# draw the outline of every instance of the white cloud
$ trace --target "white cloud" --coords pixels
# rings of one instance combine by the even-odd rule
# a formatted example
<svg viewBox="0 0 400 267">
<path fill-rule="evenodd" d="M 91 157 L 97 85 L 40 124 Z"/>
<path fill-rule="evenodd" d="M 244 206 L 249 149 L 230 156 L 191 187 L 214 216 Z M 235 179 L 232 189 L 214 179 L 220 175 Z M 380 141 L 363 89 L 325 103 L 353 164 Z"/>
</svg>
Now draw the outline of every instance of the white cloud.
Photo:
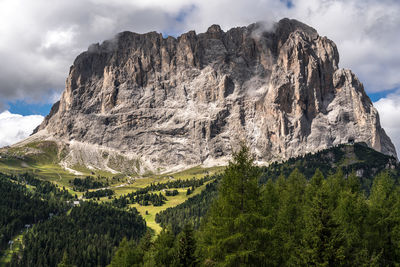
<svg viewBox="0 0 400 267">
<path fill-rule="evenodd" d="M 17 142 L 22 140 L 30 135 L 34 129 L 43 121 L 44 117 L 39 115 L 24 116 L 17 114 L 13 114 L 8 111 L 3 111 L 5 112 L 0 113 L 0 147 L 13 144 Z"/>
<path fill-rule="evenodd" d="M 294 18 L 304 22 L 317 29 L 320 34 L 327 36 L 337 44 L 340 55 L 340 66 L 352 69 L 364 84 L 367 92 L 372 93 L 400 87 L 400 0 L 228 0 L 134 0 L 59 0 L 55 1 L 39 0 L 0 0 L 0 109 L 6 107 L 5 103 L 18 99 L 54 102 L 54 96 L 58 96 L 63 89 L 69 68 L 76 56 L 87 48 L 90 44 L 112 38 L 116 33 L 127 30 L 141 33 L 151 31 L 179 33 L 194 29 L 198 32 L 203 32 L 212 24 L 220 24 L 224 30 L 237 26 L 244 26 L 257 21 L 276 21 L 284 17 Z M 380 109 L 382 121 L 390 121 L 391 115 Z M 391 138 L 398 136 L 398 132 L 392 131 Z M 288 1 L 292 2 L 291 9 L 286 5 Z"/>
<path fill-rule="evenodd" d="M 382 98 L 378 101 L 373 104 L 377 109 L 380 115 L 381 123 L 386 132 L 389 136 L 394 144 L 396 148 L 398 156 L 400 156 L 400 91 L 396 92 L 398 93 L 390 94 L 386 98 Z"/>
<path fill-rule="evenodd" d="M 400 24 L 400 1 L 396 0 L 291 0 L 292 8 L 287 8 L 287 1 L 271 0 L 170 0 L 116 0 L 112 1 L 100 0 L 60 0 L 56 1 L 38 0 L 0 0 L 0 35 L 2 39 L 0 47 L 0 106 L 8 101 L 26 99 L 33 101 L 40 101 L 62 91 L 69 68 L 75 57 L 92 43 L 99 42 L 113 37 L 116 33 L 126 30 L 140 32 L 157 31 L 161 32 L 178 33 L 194 29 L 198 32 L 203 32 L 212 24 L 220 24 L 224 30 L 237 26 L 244 26 L 257 21 L 276 21 L 284 17 L 296 18 L 316 28 L 321 35 L 325 35 L 337 43 L 341 57 L 341 67 L 351 68 L 364 84 L 367 92 L 382 91 L 400 86 Z"/>
</svg>

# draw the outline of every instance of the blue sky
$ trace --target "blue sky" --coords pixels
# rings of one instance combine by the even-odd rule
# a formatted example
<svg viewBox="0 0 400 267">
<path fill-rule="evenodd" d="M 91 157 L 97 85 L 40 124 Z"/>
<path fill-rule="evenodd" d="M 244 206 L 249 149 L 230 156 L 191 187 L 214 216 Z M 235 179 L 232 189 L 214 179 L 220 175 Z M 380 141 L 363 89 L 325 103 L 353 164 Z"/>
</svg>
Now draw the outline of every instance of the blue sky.
<svg viewBox="0 0 400 267">
<path fill-rule="evenodd" d="M 22 100 L 17 100 L 15 101 L 9 102 L 7 103 L 8 107 L 8 111 L 14 114 L 19 114 L 24 116 L 31 115 L 39 115 L 46 116 L 49 112 L 52 106 L 52 104 L 48 103 L 28 103 Z"/>
<path fill-rule="evenodd" d="M 12 113 L 27 116 L 34 114 L 47 115 L 56 97 L 61 95 L 69 69 L 75 57 L 91 44 L 112 38 L 116 33 L 127 30 L 142 33 L 152 31 L 161 32 L 165 35 L 177 36 L 190 30 L 203 33 L 211 24 L 219 24 L 224 30 L 260 21 L 271 23 L 284 17 L 295 18 L 315 28 L 321 36 L 326 36 L 336 43 L 340 56 L 339 67 L 351 69 L 363 83 L 366 91 L 373 102 L 380 102 L 377 106 L 383 125 L 398 148 L 400 144 L 400 133 L 400 115 L 395 108 L 400 106 L 400 12 L 400 0 L 217 0 L 151 0 L 60 0 L 56 1 L 40 0 L 0 0 L 0 35 L 2 39 L 0 46 L 0 113 L 7 110 Z"/>
</svg>

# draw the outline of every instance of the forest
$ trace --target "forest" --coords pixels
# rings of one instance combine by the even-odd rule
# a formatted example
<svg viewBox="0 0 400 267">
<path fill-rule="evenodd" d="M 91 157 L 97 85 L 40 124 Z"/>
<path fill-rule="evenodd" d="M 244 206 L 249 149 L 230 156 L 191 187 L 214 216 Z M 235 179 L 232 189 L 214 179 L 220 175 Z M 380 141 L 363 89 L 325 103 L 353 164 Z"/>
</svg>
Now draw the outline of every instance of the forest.
<svg viewBox="0 0 400 267">
<path fill-rule="evenodd" d="M 120 245 L 113 258 L 110 266 L 184 266 L 307 266 L 311 265 L 324 266 L 396 266 L 400 261 L 400 191 L 397 173 L 393 171 L 384 171 L 376 175 L 368 192 L 363 189 L 359 177 L 353 172 L 346 175 L 341 169 L 327 175 L 317 169 L 309 180 L 298 169 L 294 169 L 288 176 L 281 175 L 276 179 L 270 179 L 260 187 L 261 170 L 253 165 L 253 160 L 247 148 L 243 147 L 236 155 L 224 173 L 218 185 L 218 197 L 214 199 L 198 230 L 194 230 L 191 223 L 185 225 L 177 236 L 168 224 L 154 241 L 145 236 L 139 243 L 126 240 Z"/>
<path fill-rule="evenodd" d="M 375 176 L 380 173 L 386 170 L 390 170 L 394 177 L 400 177 L 400 166 L 394 157 L 382 154 L 368 147 L 363 143 L 356 143 L 353 145 L 342 144 L 325 150 L 292 158 L 284 162 L 275 162 L 267 166 L 258 167 L 260 172 L 259 183 L 261 186 L 265 184 L 270 180 L 275 181 L 281 176 L 287 177 L 296 169 L 304 175 L 309 181 L 317 170 L 321 171 L 325 178 L 340 171 L 346 177 L 352 173 L 359 173 L 359 180 L 362 191 L 368 196 Z M 209 209 L 213 200 L 219 194 L 216 185 L 208 187 L 200 194 L 175 207 L 169 208 L 161 212 L 156 215 L 156 221 L 163 227 L 170 225 L 174 232 L 178 231 L 187 223 L 191 223 L 196 230 L 199 226 L 202 219 Z M 215 183 L 219 181 L 221 177 L 216 176 Z"/>
<path fill-rule="evenodd" d="M 400 261 L 400 204 L 399 165 L 394 158 L 379 153 L 360 144 L 352 146 L 345 145 L 291 159 L 281 163 L 273 163 L 267 167 L 259 167 L 254 165 L 252 156 L 246 146 L 236 153 L 223 173 L 198 179 L 174 180 L 163 183 L 155 183 L 106 203 L 98 203 L 88 200 L 76 206 L 72 205 L 72 196 L 63 188 L 36 178 L 32 174 L 12 175 L 0 175 L 0 190 L 3 197 L 0 201 L 1 220 L 0 231 L 2 249 L 27 223 L 33 226 L 24 234 L 23 249 L 12 257 L 10 266 L 276 266 L 397 266 Z M 167 199 L 164 195 L 184 194 L 174 188 L 188 188 L 186 194 L 190 195 L 192 190 L 205 184 L 204 189 L 181 204 L 156 214 L 155 219 L 164 229 L 157 235 L 148 229 L 144 220 L 135 208 L 129 208 L 129 204 L 138 203 L 142 205 L 163 205 Z M 97 180 L 83 179 L 76 184 L 86 191 L 83 197 L 96 199 L 114 193 L 109 188 L 88 192 L 86 187 L 99 186 L 92 183 Z"/>
<path fill-rule="evenodd" d="M 95 198 L 97 199 L 101 197 L 107 197 L 112 198 L 110 197 L 116 193 L 113 190 L 109 189 L 102 189 L 100 190 L 92 191 L 88 191 L 83 194 L 83 197 L 87 199 Z"/>
<path fill-rule="evenodd" d="M 123 210 L 119 210 L 107 205 L 99 204 L 89 201 L 85 201 L 79 206 L 72 208 L 69 213 L 53 217 L 45 222 L 33 226 L 32 230 L 27 233 L 24 237 L 24 247 L 21 258 L 13 257 L 11 262 L 11 266 L 56 266 L 60 263 L 75 266 L 106 266 L 110 261 L 114 249 L 124 237 L 133 240 L 138 240 L 146 231 L 146 225 L 144 220 L 135 209 Z"/>
<path fill-rule="evenodd" d="M 41 192 L 45 191 L 52 191 L 48 189 L 51 188 L 60 195 L 64 195 L 63 191 L 57 189 L 57 188 L 50 186 L 45 182 L 36 181 L 36 185 L 37 191 L 30 191 L 24 186 L 16 182 L 17 179 L 14 175 L 12 181 L 8 175 L 0 173 L 0 239 L 0 251 L 4 249 L 13 236 L 21 231 L 27 225 L 29 225 L 48 219 L 51 214 L 57 214 L 64 211 L 66 209 L 66 205 L 61 202 L 56 201 L 56 198 L 53 193 L 50 202 L 43 199 L 46 195 Z"/>
<path fill-rule="evenodd" d="M 146 206 L 150 205 L 157 206 L 162 206 L 167 199 L 164 197 L 167 196 L 176 196 L 179 192 L 175 188 L 181 188 L 190 187 L 187 192 L 188 195 L 198 187 L 202 186 L 205 183 L 216 178 L 215 176 L 206 175 L 205 177 L 198 179 L 193 178 L 191 179 L 183 180 L 179 179 L 162 183 L 151 183 L 150 185 L 127 194 L 120 196 L 119 198 L 113 199 L 112 204 L 117 207 L 123 208 L 130 204 L 134 204 L 137 203 L 142 206 Z M 159 191 L 164 189 L 165 193 L 165 196 L 160 192 L 159 194 L 151 192 L 155 191 Z M 167 189 L 175 189 L 173 190 L 165 190 Z"/>
<path fill-rule="evenodd" d="M 155 218 L 156 222 L 160 224 L 162 228 L 167 228 L 169 226 L 174 234 L 178 234 L 182 230 L 185 225 L 190 224 L 194 229 L 198 229 L 200 225 L 201 220 L 207 212 L 212 202 L 216 197 L 218 192 L 217 187 L 218 179 L 215 180 L 208 184 L 207 184 L 205 189 L 199 194 L 195 196 L 190 198 L 186 201 L 173 208 L 169 208 L 159 213 L 157 213 Z"/>
<path fill-rule="evenodd" d="M 94 178 L 90 176 L 88 176 L 83 179 L 80 178 L 76 178 L 70 181 L 69 181 L 72 186 L 73 190 L 76 191 L 83 192 L 88 190 L 89 189 L 94 189 L 101 188 L 109 186 L 109 184 L 108 182 L 104 182 L 98 181 Z"/>
<path fill-rule="evenodd" d="M 91 201 L 81 202 L 80 206 L 72 206 L 73 196 L 68 191 L 53 184 L 36 178 L 31 174 L 9 175 L 0 173 L 0 251 L 2 253 L 14 236 L 29 228 L 24 234 L 22 251 L 11 258 L 10 266 L 56 266 L 60 263 L 68 263 L 68 266 L 105 266 L 110 263 L 112 255 L 116 247 L 124 237 L 134 240 L 139 240 L 147 230 L 145 222 L 135 208 L 121 210 L 107 204 L 97 204 Z"/>
</svg>

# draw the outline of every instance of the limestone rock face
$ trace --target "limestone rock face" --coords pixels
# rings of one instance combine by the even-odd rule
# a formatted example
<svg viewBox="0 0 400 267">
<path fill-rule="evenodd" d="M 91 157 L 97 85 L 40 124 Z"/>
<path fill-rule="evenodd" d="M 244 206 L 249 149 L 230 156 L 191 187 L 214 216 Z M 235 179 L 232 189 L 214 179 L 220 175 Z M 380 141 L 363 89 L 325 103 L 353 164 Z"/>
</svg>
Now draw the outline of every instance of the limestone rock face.
<svg viewBox="0 0 400 267">
<path fill-rule="evenodd" d="M 55 104 L 43 123 L 35 130 L 36 134 L 64 142 L 69 148 L 66 160 L 69 164 L 88 164 L 100 168 L 112 168 L 113 158 L 125 157 L 140 163 L 143 169 L 160 170 L 203 164 L 213 164 L 226 161 L 242 140 L 248 143 L 259 162 L 285 159 L 353 140 L 367 143 L 371 147 L 386 154 L 397 156 L 394 146 L 380 125 L 378 114 L 365 92 L 362 84 L 351 71 L 338 68 L 339 56 L 336 46 L 331 40 L 321 36 L 312 28 L 295 20 L 283 19 L 270 31 L 263 31 L 263 25 L 258 23 L 224 32 L 218 25 L 212 25 L 206 33 L 197 34 L 193 31 L 174 37 L 163 38 L 162 34 L 154 32 L 143 34 L 122 32 L 113 40 L 90 46 L 88 50 L 77 57 L 71 69 L 60 101 Z M 135 170 L 139 172 L 141 167 L 135 166 Z"/>
</svg>

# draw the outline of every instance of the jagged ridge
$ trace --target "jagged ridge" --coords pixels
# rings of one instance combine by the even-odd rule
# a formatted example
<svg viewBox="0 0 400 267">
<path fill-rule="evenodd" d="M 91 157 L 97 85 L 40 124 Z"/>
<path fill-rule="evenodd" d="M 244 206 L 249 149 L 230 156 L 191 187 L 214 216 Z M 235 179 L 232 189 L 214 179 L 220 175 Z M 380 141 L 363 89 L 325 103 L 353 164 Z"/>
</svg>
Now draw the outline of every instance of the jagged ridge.
<svg viewBox="0 0 400 267">
<path fill-rule="evenodd" d="M 140 34 L 125 32 L 118 34 L 115 39 L 91 46 L 87 51 L 78 56 L 70 70 L 60 102 L 56 103 L 45 120 L 35 131 L 35 135 L 45 139 L 57 140 L 69 147 L 69 153 L 64 162 L 71 164 L 88 164 L 100 168 L 108 168 L 109 158 L 118 155 L 140 163 L 138 172 L 150 169 L 158 171 L 167 170 L 174 166 L 184 168 L 192 165 L 224 163 L 241 139 L 247 141 L 259 162 L 285 159 L 350 141 L 365 142 L 369 146 L 388 155 L 396 155 L 393 144 L 380 126 L 378 114 L 365 92 L 362 84 L 351 71 L 338 68 L 339 56 L 335 43 L 325 37 L 319 36 L 315 29 L 295 20 L 283 19 L 270 31 L 265 31 L 261 22 L 223 32 L 218 25 L 211 26 L 206 33 L 196 34 L 193 30 L 177 38 L 171 37 L 166 38 L 155 32 Z"/>
</svg>

